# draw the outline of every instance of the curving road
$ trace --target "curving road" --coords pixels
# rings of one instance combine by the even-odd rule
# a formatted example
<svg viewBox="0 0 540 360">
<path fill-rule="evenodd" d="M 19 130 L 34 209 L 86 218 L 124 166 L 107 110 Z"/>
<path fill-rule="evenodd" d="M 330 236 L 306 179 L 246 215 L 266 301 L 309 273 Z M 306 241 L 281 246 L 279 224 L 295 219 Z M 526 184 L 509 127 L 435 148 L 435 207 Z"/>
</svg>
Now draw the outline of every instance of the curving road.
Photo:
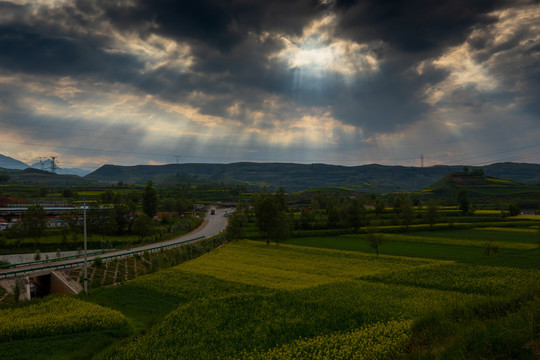
<svg viewBox="0 0 540 360">
<path fill-rule="evenodd" d="M 228 213 L 232 213 L 233 209 L 217 209 L 214 215 L 210 215 L 210 212 L 208 212 L 203 223 L 200 227 L 189 233 L 179 237 L 169 240 L 145 245 L 124 250 L 120 250 L 97 255 L 88 255 L 88 261 L 91 262 L 95 256 L 103 257 L 104 255 L 108 256 L 115 255 L 123 255 L 133 251 L 150 249 L 162 245 L 167 245 L 204 236 L 206 238 L 216 235 L 225 229 L 227 225 L 227 218 L 224 216 Z M 3 278 L 15 276 L 25 275 L 33 272 L 42 270 L 49 265 L 65 265 L 66 268 L 81 261 L 81 258 L 72 259 L 45 263 L 41 263 L 32 265 L 0 270 L 0 279 Z M 16 270 L 18 274 L 10 276 L 6 274 L 12 272 Z"/>
</svg>

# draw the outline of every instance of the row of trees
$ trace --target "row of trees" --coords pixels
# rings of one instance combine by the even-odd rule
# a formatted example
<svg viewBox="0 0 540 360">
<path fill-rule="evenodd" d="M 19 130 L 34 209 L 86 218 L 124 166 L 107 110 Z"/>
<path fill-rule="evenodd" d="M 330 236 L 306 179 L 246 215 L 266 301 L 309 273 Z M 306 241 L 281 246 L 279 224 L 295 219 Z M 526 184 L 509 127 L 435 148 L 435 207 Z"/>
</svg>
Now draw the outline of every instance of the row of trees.
<svg viewBox="0 0 540 360">
<path fill-rule="evenodd" d="M 388 210 L 382 198 L 377 198 L 374 203 L 373 210 L 368 211 L 366 198 L 362 196 L 358 196 L 351 198 L 334 198 L 322 195 L 318 195 L 313 198 L 311 208 L 302 208 L 300 216 L 295 223 L 295 229 L 331 229 L 352 227 L 355 232 L 362 227 L 370 225 L 383 225 L 385 221 L 390 221 L 391 224 L 402 224 L 408 227 L 417 216 L 414 207 L 413 201 L 407 195 L 396 196 L 391 202 L 391 210 Z M 427 205 L 427 210 L 425 214 L 427 222 L 432 223 L 438 218 L 438 207 L 435 201 L 429 201 Z"/>
<path fill-rule="evenodd" d="M 413 200 L 408 196 L 404 194 L 396 196 L 390 200 L 389 208 L 382 198 L 375 198 L 373 209 L 367 209 L 367 200 L 362 196 L 350 197 L 334 197 L 318 193 L 313 196 L 310 208 L 305 207 L 300 210 L 300 214 L 295 216 L 287 207 L 287 200 L 284 192 L 281 188 L 277 193 L 263 193 L 252 195 L 252 209 L 246 204 L 239 205 L 235 213 L 230 217 L 227 233 L 229 240 L 235 240 L 245 237 L 245 226 L 253 217 L 256 226 L 262 236 L 269 242 L 273 240 L 277 242 L 285 240 L 291 236 L 292 230 L 329 229 L 352 228 L 355 233 L 362 227 L 386 224 L 385 222 L 392 224 L 401 224 L 407 228 L 414 222 L 421 218 L 423 222 L 432 226 L 441 219 L 438 203 L 434 200 L 430 199 L 420 212 L 416 210 Z M 460 192 L 458 199 L 462 213 L 470 212 L 470 203 L 465 192 Z M 379 240 L 377 236 L 372 234 L 369 236 L 374 246 L 378 246 Z"/>
<path fill-rule="evenodd" d="M 312 209 L 303 208 L 299 216 L 296 216 L 288 209 L 285 192 L 281 189 L 276 193 L 272 194 L 266 192 L 253 195 L 252 200 L 253 207 L 251 208 L 246 204 L 239 205 L 229 221 L 227 232 L 228 240 L 236 240 L 245 237 L 245 226 L 252 217 L 258 230 L 268 243 L 272 240 L 278 243 L 287 239 L 292 235 L 292 230 L 352 228 L 355 233 L 361 228 L 373 224 L 373 218 L 369 220 L 365 197 L 360 196 L 351 198 L 332 199 L 328 197 L 320 196 L 316 198 Z M 406 196 L 396 197 L 393 203 L 392 216 L 407 227 L 411 224 L 416 215 L 414 210 L 412 201 Z M 433 225 L 439 216 L 437 203 L 430 201 L 424 214 L 427 222 Z M 387 212 L 385 205 L 382 200 L 378 200 L 370 214 L 382 223 L 383 214 Z"/>
<path fill-rule="evenodd" d="M 102 193 L 99 198 L 99 201 L 104 204 L 124 204 L 130 208 L 137 207 L 140 202 L 141 204 L 141 209 L 148 217 L 152 218 L 157 214 L 158 210 L 166 212 L 175 212 L 180 215 L 193 209 L 194 200 L 189 200 L 182 196 L 182 192 L 179 188 L 174 197 L 165 197 L 160 201 L 156 190 L 153 185 L 153 181 L 149 180 L 142 192 L 138 191 L 131 191 L 126 193 L 110 190 L 110 189 Z"/>
</svg>

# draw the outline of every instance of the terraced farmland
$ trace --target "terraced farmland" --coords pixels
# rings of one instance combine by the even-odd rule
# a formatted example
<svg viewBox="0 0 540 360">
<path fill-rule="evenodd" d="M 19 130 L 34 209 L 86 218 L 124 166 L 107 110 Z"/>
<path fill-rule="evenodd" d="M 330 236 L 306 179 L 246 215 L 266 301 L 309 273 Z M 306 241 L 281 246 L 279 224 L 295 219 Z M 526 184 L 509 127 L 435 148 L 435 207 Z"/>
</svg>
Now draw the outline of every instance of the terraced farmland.
<svg viewBox="0 0 540 360">
<path fill-rule="evenodd" d="M 537 336 L 540 312 L 534 302 L 540 291 L 540 256 L 536 242 L 537 228 L 502 228 L 492 227 L 463 230 L 447 230 L 382 234 L 385 240 L 378 258 L 363 235 L 293 239 L 286 244 L 268 245 L 263 242 L 246 240 L 230 243 L 196 259 L 131 280 L 131 273 L 144 271 L 143 261 L 131 259 L 108 264 L 95 272 L 93 282 L 107 285 L 113 272 L 123 280 L 123 286 L 95 288 L 88 297 L 76 301 L 124 316 L 137 335 L 120 341 L 106 342 L 88 355 L 116 359 L 376 359 L 449 357 L 454 358 L 533 358 L 533 351 L 524 346 Z M 13 340 L 4 345 L 4 350 L 19 352 L 27 341 Z M 498 252 L 485 255 L 486 244 L 499 245 Z M 81 332 L 89 331 L 75 322 L 73 326 Z M 508 347 L 498 348 L 503 336 Z M 41 341 L 50 341 L 53 337 L 44 337 Z"/>
</svg>

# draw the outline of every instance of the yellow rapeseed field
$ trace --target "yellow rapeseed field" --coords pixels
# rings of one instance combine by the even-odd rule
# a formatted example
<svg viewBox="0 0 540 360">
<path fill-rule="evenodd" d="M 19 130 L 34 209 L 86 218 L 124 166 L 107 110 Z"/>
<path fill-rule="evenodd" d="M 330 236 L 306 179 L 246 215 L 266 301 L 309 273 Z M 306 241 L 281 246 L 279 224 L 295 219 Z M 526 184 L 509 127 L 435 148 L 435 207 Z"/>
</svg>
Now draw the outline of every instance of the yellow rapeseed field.
<svg viewBox="0 0 540 360">
<path fill-rule="evenodd" d="M 228 244 L 227 246 L 194 261 L 185 263 L 181 267 L 183 271 L 209 275 L 224 280 L 277 289 L 287 290 L 305 288 L 344 280 L 357 279 L 363 276 L 390 271 L 405 270 L 434 263 L 436 261 L 386 256 L 381 256 L 377 259 L 372 255 L 351 251 L 322 249 L 281 244 L 277 246 L 273 244 L 269 246 L 261 242 L 249 241 Z"/>
<path fill-rule="evenodd" d="M 126 333 L 130 330 L 131 326 L 125 316 L 117 311 L 94 304 L 85 302 L 72 297 L 62 296 L 56 296 L 29 306 L 12 309 L 0 309 L 0 341 L 6 341 L 60 335 L 102 330 L 114 330 Z"/>
</svg>

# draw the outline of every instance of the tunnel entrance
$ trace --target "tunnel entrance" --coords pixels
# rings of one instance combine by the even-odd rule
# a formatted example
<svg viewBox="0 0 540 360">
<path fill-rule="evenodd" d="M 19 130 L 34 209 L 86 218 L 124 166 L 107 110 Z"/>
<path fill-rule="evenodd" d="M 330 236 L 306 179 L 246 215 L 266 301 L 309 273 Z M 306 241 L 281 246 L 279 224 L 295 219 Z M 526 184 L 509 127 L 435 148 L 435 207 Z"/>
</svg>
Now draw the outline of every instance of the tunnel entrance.
<svg viewBox="0 0 540 360">
<path fill-rule="evenodd" d="M 43 297 L 50 294 L 59 294 L 76 295 L 82 291 L 81 285 L 61 272 L 53 271 L 53 272 L 45 274 L 33 276 L 29 281 L 28 285 L 29 287 L 28 291 L 30 298 Z"/>
<path fill-rule="evenodd" d="M 51 274 L 44 274 L 46 275 L 36 276 L 30 279 L 29 287 L 30 285 L 30 295 L 32 299 L 37 297 L 42 298 L 47 295 L 51 294 Z"/>
</svg>

